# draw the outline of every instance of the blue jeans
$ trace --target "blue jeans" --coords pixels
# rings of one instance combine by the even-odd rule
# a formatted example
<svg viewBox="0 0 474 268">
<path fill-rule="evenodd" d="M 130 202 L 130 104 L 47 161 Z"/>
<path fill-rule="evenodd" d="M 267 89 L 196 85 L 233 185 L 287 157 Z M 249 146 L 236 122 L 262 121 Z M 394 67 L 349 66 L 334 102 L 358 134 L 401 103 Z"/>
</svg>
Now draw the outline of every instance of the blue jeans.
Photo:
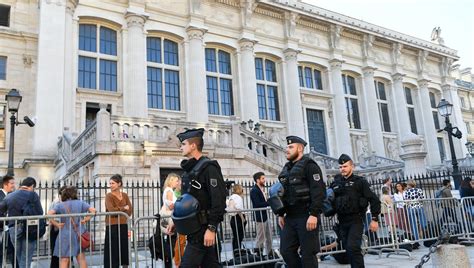
<svg viewBox="0 0 474 268">
<path fill-rule="evenodd" d="M 427 224 L 425 215 L 423 207 L 415 208 L 408 207 L 408 216 L 410 225 L 410 229 L 415 240 L 419 240 L 419 234 L 418 227 L 419 225 L 423 231 L 425 229 Z"/>
<path fill-rule="evenodd" d="M 32 260 L 32 257 L 36 248 L 36 240 L 34 240 L 30 241 L 25 238 L 27 237 L 16 239 L 16 228 L 12 226 L 9 230 L 10 235 L 10 239 L 15 249 L 17 263 L 19 268 L 30 268 Z"/>
</svg>

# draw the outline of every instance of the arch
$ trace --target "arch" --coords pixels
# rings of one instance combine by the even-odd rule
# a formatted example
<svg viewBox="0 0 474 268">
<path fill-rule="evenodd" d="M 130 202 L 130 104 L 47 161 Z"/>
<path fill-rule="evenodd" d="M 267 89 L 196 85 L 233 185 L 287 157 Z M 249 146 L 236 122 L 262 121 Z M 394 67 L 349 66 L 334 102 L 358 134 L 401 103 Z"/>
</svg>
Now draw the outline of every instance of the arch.
<svg viewBox="0 0 474 268">
<path fill-rule="evenodd" d="M 175 42 L 179 44 L 181 42 L 184 40 L 184 37 L 179 35 L 178 34 L 162 30 L 148 30 L 146 36 L 149 37 L 154 37 L 165 38 Z"/>
<path fill-rule="evenodd" d="M 224 50 L 230 53 L 235 53 L 237 50 L 237 48 L 235 44 L 225 39 L 226 40 L 222 40 L 216 41 L 218 40 L 205 41 L 205 44 L 206 48 L 216 48 Z"/>
<path fill-rule="evenodd" d="M 120 21 L 119 20 L 113 17 L 104 18 L 96 16 L 90 16 L 87 15 L 83 16 L 78 16 L 79 18 L 79 23 L 77 24 L 98 24 L 112 29 L 118 32 L 120 32 L 124 25 L 123 26 L 123 21 L 118 22 Z"/>
</svg>

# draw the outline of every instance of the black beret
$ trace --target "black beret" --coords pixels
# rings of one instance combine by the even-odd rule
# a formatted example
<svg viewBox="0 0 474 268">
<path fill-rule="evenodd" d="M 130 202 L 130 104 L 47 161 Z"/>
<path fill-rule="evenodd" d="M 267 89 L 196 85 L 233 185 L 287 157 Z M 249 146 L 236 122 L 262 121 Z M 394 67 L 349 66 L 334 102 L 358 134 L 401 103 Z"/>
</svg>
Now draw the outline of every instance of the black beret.
<svg viewBox="0 0 474 268">
<path fill-rule="evenodd" d="M 352 160 L 349 156 L 345 154 L 341 154 L 341 155 L 338 160 L 338 163 L 342 165 L 347 162 L 349 161 L 353 161 Z"/>
<path fill-rule="evenodd" d="M 204 133 L 204 129 L 202 128 L 198 128 L 200 129 L 189 129 L 184 132 L 178 134 L 177 136 L 181 143 L 182 142 L 188 139 L 197 137 L 202 138 Z"/>
<path fill-rule="evenodd" d="M 307 142 L 301 138 L 296 136 L 287 136 L 286 138 L 288 146 L 289 145 L 295 143 L 299 143 L 303 145 L 304 146 L 308 145 L 307 144 Z"/>
</svg>

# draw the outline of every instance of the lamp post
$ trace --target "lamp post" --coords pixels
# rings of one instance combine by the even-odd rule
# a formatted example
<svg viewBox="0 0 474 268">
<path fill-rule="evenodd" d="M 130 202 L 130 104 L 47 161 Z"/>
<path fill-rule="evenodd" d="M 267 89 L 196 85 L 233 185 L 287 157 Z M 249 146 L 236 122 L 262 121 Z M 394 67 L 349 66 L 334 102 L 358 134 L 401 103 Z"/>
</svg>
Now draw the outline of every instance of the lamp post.
<svg viewBox="0 0 474 268">
<path fill-rule="evenodd" d="M 448 134 L 448 138 L 450 149 L 451 154 L 453 171 L 452 176 L 454 180 L 456 190 L 457 188 L 458 190 L 461 182 L 461 175 L 459 171 L 458 164 L 455 152 L 452 135 L 453 136 L 461 140 L 462 135 L 461 131 L 457 127 L 453 127 L 448 117 L 452 114 L 453 105 L 444 99 L 442 99 L 438 105 L 438 111 L 441 116 L 445 117 L 445 128 L 438 131 L 446 131 Z"/>
<path fill-rule="evenodd" d="M 22 100 L 22 97 L 17 89 L 11 89 L 5 97 L 7 104 L 8 110 L 11 114 L 10 121 L 10 136 L 9 151 L 9 155 L 7 175 L 14 176 L 14 152 L 15 126 L 22 124 L 26 124 L 32 127 L 36 124 L 27 116 L 24 117 L 24 122 L 20 122 L 17 120 L 16 113 L 18 112 L 20 104 Z"/>
</svg>

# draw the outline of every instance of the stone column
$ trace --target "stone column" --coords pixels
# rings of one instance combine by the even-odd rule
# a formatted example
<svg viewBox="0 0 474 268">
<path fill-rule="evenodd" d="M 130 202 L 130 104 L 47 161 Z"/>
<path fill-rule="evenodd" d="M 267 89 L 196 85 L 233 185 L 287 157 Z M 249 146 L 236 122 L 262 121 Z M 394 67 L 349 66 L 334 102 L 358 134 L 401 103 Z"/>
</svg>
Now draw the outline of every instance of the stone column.
<svg viewBox="0 0 474 268">
<path fill-rule="evenodd" d="M 146 37 L 144 33 L 144 25 L 147 19 L 147 15 L 127 11 L 125 17 L 127 21 L 128 32 L 127 53 L 127 71 L 125 74 L 127 77 L 126 83 L 123 92 L 123 97 L 124 115 L 129 117 L 148 118 L 147 88 Z"/>
<path fill-rule="evenodd" d="M 288 129 L 288 135 L 295 135 L 301 137 L 305 137 L 305 126 L 303 116 L 303 111 L 299 86 L 298 67 L 297 56 L 300 51 L 293 49 L 289 48 L 284 51 L 284 55 L 285 59 L 284 65 L 286 76 L 285 83 L 283 91 L 285 96 L 286 102 L 286 118 Z"/>
<path fill-rule="evenodd" d="M 62 136 L 64 117 L 63 105 L 60 104 L 64 102 L 65 68 L 65 40 L 66 26 L 65 22 L 66 8 L 64 3 L 59 4 L 51 1 L 41 1 L 41 12 L 39 12 L 38 53 L 36 99 L 35 109 L 37 120 L 36 126 L 34 127 L 33 148 L 33 154 L 37 157 L 42 157 L 47 158 L 55 156 L 57 151 L 57 137 Z"/>
<path fill-rule="evenodd" d="M 385 156 L 385 152 L 380 118 L 378 109 L 377 100 L 374 82 L 374 72 L 375 68 L 371 67 L 365 67 L 363 70 L 364 78 L 363 76 L 365 103 L 367 114 L 368 121 L 370 126 L 368 126 L 369 136 L 369 144 L 371 152 L 375 152 L 376 155 L 381 156 Z"/>
<path fill-rule="evenodd" d="M 76 86 L 74 77 L 77 67 L 76 61 L 77 57 L 76 48 L 78 32 L 77 33 L 78 23 L 76 19 L 74 19 L 74 12 L 78 2 L 78 0 L 70 0 L 66 2 L 65 30 L 64 63 L 64 85 L 63 118 L 63 127 L 75 132 L 75 98 Z"/>
<path fill-rule="evenodd" d="M 420 136 L 413 133 L 409 133 L 409 134 L 405 136 L 401 141 L 401 146 L 403 150 L 403 154 L 400 154 L 400 158 L 404 161 L 405 166 L 404 167 L 404 172 L 405 176 L 413 176 L 426 174 L 425 158 L 427 154 L 423 149 L 423 142 Z"/>
<path fill-rule="evenodd" d="M 422 122 L 424 133 L 425 146 L 426 146 L 428 165 L 433 166 L 440 165 L 441 163 L 437 139 L 437 134 L 434 123 L 432 114 L 432 110 L 429 96 L 428 83 L 429 81 L 425 79 L 420 79 L 422 80 L 418 80 L 419 93 L 421 108 L 420 110 L 422 114 Z"/>
<path fill-rule="evenodd" d="M 334 59 L 330 61 L 331 70 L 330 68 L 330 76 L 332 87 L 332 92 L 334 95 L 334 121 L 336 140 L 336 151 L 335 149 L 336 155 L 333 157 L 339 157 L 340 154 L 344 153 L 352 155 L 353 154 L 352 149 L 347 119 L 347 114 L 344 93 L 341 68 L 343 62 L 340 60 Z"/>
<path fill-rule="evenodd" d="M 466 125 L 463 119 L 461 108 L 461 104 L 457 90 L 452 84 L 442 84 L 443 93 L 443 97 L 449 102 L 453 105 L 452 114 L 450 118 L 452 125 L 459 128 L 463 135 L 461 139 L 453 138 L 454 145 L 457 158 L 464 158 L 468 152 L 465 144 L 467 141 L 467 132 Z M 444 125 L 444 118 L 440 116 L 440 124 Z"/>
<path fill-rule="evenodd" d="M 186 66 L 187 72 L 187 81 L 188 81 L 186 89 L 187 97 L 187 120 L 191 122 L 206 123 L 208 122 L 208 114 L 206 82 L 205 57 L 205 53 L 203 39 L 204 34 L 207 30 L 193 26 L 189 26 L 185 29 L 188 35 L 188 54 Z"/>
<path fill-rule="evenodd" d="M 411 129 L 408 112 L 403 83 L 403 74 L 397 73 L 392 75 L 393 83 L 393 101 L 398 131 L 399 135 L 400 135 L 399 139 L 400 141 L 407 137 L 411 134 Z"/>
<path fill-rule="evenodd" d="M 258 107 L 258 102 L 256 85 L 255 62 L 253 50 L 256 41 L 244 38 L 241 38 L 239 44 L 240 42 L 240 51 L 239 56 L 240 64 L 239 68 L 240 80 L 240 89 L 241 95 L 240 103 L 241 117 L 242 121 L 247 121 L 251 119 L 256 122 L 259 120 Z"/>
</svg>

